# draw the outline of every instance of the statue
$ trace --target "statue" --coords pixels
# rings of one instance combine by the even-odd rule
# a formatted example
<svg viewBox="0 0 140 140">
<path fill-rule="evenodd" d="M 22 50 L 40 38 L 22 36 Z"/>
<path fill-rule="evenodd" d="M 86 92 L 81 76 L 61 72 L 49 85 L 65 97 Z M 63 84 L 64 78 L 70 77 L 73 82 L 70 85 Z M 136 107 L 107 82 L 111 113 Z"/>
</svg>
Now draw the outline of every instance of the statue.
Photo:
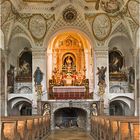
<svg viewBox="0 0 140 140">
<path fill-rule="evenodd" d="M 130 84 L 134 85 L 135 81 L 135 71 L 133 67 L 130 67 L 129 70 L 129 84 Z"/>
<path fill-rule="evenodd" d="M 66 59 L 66 63 L 67 67 L 71 67 L 72 65 L 72 59 L 69 55 Z"/>
<path fill-rule="evenodd" d="M 38 66 L 34 74 L 34 76 L 35 85 L 41 85 L 41 83 L 43 79 L 43 74 Z"/>
<path fill-rule="evenodd" d="M 102 66 L 101 68 L 97 67 L 98 71 L 97 73 L 98 77 L 99 80 L 98 85 L 100 84 L 104 84 L 105 82 L 105 73 L 107 69 L 107 67 Z"/>
<path fill-rule="evenodd" d="M 91 107 L 91 115 L 93 116 L 97 116 L 98 114 L 97 110 L 97 106 L 94 102 Z"/>
</svg>

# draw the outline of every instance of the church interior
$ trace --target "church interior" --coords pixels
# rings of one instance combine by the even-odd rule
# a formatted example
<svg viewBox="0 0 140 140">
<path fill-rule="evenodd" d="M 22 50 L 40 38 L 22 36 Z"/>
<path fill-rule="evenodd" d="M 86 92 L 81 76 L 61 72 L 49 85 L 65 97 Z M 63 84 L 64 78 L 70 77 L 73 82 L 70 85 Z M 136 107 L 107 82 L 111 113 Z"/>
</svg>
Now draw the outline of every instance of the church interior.
<svg viewBox="0 0 140 140">
<path fill-rule="evenodd" d="M 140 0 L 1 0 L 0 3 L 0 60 L 0 92 L 1 140 L 63 140 L 67 138 L 69 140 L 140 140 L 140 126 L 139 119 L 140 111 L 139 107 L 140 99 L 140 45 L 139 41 L 140 37 L 140 18 L 139 14 Z"/>
</svg>

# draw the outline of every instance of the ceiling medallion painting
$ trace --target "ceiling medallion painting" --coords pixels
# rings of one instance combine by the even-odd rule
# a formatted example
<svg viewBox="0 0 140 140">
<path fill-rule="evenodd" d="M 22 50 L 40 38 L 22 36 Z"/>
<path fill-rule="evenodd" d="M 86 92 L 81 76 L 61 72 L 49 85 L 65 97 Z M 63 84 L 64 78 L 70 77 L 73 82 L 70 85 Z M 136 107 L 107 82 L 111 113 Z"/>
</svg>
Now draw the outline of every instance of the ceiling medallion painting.
<svg viewBox="0 0 140 140">
<path fill-rule="evenodd" d="M 103 40 L 107 38 L 111 31 L 111 27 L 112 27 L 110 19 L 106 14 L 100 13 L 102 14 L 99 14 L 95 17 L 93 21 L 92 26 L 93 33 L 96 39 L 101 40 Z"/>
<path fill-rule="evenodd" d="M 140 2 L 134 1 L 135 0 L 130 0 L 128 3 L 128 10 L 131 17 L 136 23 L 140 25 L 139 14 L 138 15 L 139 12 Z"/>
<path fill-rule="evenodd" d="M 0 14 L 2 14 L 1 17 L 1 24 L 4 24 L 8 18 L 10 14 L 11 8 L 11 3 L 8 1 L 6 1 L 2 3 L 1 8 L 2 13 Z"/>
<path fill-rule="evenodd" d="M 69 9 L 65 9 L 63 12 L 63 17 L 66 22 L 73 22 L 75 19 L 76 21 L 77 15 L 76 9 L 75 11 L 73 8 L 67 8 Z"/>
<path fill-rule="evenodd" d="M 32 16 L 29 22 L 29 29 L 33 37 L 37 39 L 42 39 L 44 36 L 46 32 L 47 27 L 46 22 L 46 21 L 43 16 L 39 15 L 36 15 Z"/>
<path fill-rule="evenodd" d="M 25 2 L 46 2 L 50 3 L 54 1 L 55 0 L 22 0 Z"/>
<path fill-rule="evenodd" d="M 100 4 L 102 9 L 106 12 L 110 13 L 114 13 L 118 11 L 120 11 L 121 8 L 123 4 L 122 0 L 101 0 Z"/>
</svg>

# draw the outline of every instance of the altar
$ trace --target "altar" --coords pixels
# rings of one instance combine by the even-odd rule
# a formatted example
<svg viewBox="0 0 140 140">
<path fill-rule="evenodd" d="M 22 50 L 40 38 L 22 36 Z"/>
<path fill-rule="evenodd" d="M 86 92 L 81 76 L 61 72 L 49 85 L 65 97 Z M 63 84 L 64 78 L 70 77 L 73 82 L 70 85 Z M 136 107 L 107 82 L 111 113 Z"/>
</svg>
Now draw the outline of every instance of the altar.
<svg viewBox="0 0 140 140">
<path fill-rule="evenodd" d="M 74 93 L 83 92 L 83 94 L 86 90 L 85 86 L 54 86 L 53 89 L 53 93 Z"/>
<path fill-rule="evenodd" d="M 89 93 L 89 90 L 84 86 L 53 86 L 51 91 L 49 95 L 49 98 L 52 99 L 91 99 L 92 97 L 92 93 Z"/>
</svg>

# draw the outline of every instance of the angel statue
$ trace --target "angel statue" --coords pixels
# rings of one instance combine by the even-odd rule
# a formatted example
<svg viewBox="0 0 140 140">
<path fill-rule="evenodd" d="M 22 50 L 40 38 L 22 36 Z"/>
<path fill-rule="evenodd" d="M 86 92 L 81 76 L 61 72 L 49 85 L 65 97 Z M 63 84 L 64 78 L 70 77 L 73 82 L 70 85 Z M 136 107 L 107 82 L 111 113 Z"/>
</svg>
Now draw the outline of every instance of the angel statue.
<svg viewBox="0 0 140 140">
<path fill-rule="evenodd" d="M 103 84 L 105 84 L 105 73 L 107 69 L 107 67 L 102 66 L 101 68 L 97 67 L 98 71 L 97 73 L 98 77 L 99 80 L 98 85 Z"/>
<path fill-rule="evenodd" d="M 43 79 L 43 74 L 40 69 L 38 66 L 34 74 L 34 79 L 35 85 L 41 85 L 41 83 Z"/>
</svg>

